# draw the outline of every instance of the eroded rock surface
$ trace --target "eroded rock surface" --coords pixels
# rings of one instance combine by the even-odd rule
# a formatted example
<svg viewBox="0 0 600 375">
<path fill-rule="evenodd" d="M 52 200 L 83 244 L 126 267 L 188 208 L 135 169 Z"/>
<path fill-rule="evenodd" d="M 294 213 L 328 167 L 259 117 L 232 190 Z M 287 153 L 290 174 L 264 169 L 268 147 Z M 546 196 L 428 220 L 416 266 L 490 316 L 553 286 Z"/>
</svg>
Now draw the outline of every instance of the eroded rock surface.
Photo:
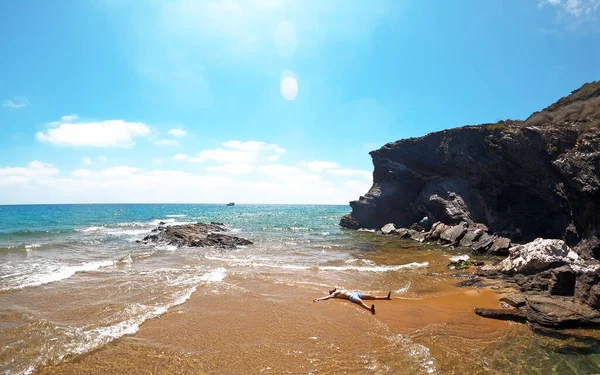
<svg viewBox="0 0 600 375">
<path fill-rule="evenodd" d="M 244 238 L 223 234 L 227 229 L 220 223 L 209 224 L 199 223 L 173 226 L 160 226 L 152 231 L 152 233 L 143 238 L 140 242 L 147 243 L 153 242 L 162 244 L 179 246 L 202 247 L 234 248 L 238 246 L 250 245 L 252 242 Z"/>
<path fill-rule="evenodd" d="M 422 137 L 401 140 L 387 144 L 371 153 L 374 166 L 372 187 L 365 195 L 350 203 L 353 212 L 343 218 L 340 224 L 345 227 L 378 229 L 390 222 L 397 227 L 409 228 L 423 217 L 428 217 L 432 223 L 438 221 L 448 225 L 480 223 L 487 226 L 490 233 L 521 243 L 538 238 L 564 239 L 571 247 L 583 239 L 600 237 L 600 81 L 585 85 L 541 112 L 537 112 L 524 121 L 503 121 L 498 123 L 464 127 L 432 133 Z M 507 247 L 503 246 L 499 253 L 505 252 Z"/>
<path fill-rule="evenodd" d="M 551 268 L 555 268 L 565 265 L 584 265 L 577 253 L 568 247 L 564 241 L 560 240 L 544 239 L 540 238 L 526 244 L 513 246 L 509 250 L 509 256 L 497 265 L 487 265 L 481 268 L 485 271 L 501 272 L 507 274 L 533 274 L 541 272 Z"/>
</svg>

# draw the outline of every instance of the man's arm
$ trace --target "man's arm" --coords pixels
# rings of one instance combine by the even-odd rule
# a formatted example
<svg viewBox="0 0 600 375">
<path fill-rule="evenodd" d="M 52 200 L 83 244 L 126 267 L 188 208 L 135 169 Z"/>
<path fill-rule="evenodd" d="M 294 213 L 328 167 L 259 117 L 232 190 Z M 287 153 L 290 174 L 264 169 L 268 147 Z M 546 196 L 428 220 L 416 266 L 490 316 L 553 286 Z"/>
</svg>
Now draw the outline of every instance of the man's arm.
<svg viewBox="0 0 600 375">
<path fill-rule="evenodd" d="M 334 297 L 334 295 L 332 294 L 324 297 L 318 298 L 316 298 L 312 301 L 315 302 L 320 301 L 327 300 Z"/>
</svg>

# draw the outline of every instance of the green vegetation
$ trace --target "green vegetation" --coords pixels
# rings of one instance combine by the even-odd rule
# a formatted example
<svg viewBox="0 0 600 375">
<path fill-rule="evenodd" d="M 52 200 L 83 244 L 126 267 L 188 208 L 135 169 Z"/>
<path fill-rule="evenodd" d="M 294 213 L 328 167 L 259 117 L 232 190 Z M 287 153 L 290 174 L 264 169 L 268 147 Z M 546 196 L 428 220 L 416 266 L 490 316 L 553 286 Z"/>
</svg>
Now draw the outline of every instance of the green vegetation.
<svg viewBox="0 0 600 375">
<path fill-rule="evenodd" d="M 498 123 L 489 125 L 486 127 L 491 131 L 505 131 L 509 130 L 509 127 L 504 124 L 504 121 L 500 120 Z"/>
<path fill-rule="evenodd" d="M 465 259 L 467 260 L 460 259 L 462 260 L 454 261 L 452 262 L 447 265 L 447 268 L 451 269 L 455 269 L 457 270 L 470 268 L 473 264 L 471 260 L 469 259 Z"/>
</svg>

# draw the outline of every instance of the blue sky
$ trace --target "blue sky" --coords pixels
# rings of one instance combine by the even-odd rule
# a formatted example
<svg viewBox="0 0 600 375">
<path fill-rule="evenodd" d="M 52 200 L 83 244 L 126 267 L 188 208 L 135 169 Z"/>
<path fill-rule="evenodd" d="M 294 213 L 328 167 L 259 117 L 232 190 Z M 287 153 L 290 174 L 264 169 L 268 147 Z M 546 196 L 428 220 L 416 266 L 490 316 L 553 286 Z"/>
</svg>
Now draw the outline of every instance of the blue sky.
<svg viewBox="0 0 600 375">
<path fill-rule="evenodd" d="M 0 200 L 0 204 L 33 203 L 163 202 L 316 203 L 345 204 L 367 191 L 371 184 L 372 163 L 368 152 L 388 142 L 464 125 L 524 118 L 587 82 L 600 79 L 600 0 L 468 0 L 456 1 L 414 0 L 344 1 L 226 0 L 204 1 L 67 0 L 58 2 L 23 0 L 0 2 Z"/>
</svg>

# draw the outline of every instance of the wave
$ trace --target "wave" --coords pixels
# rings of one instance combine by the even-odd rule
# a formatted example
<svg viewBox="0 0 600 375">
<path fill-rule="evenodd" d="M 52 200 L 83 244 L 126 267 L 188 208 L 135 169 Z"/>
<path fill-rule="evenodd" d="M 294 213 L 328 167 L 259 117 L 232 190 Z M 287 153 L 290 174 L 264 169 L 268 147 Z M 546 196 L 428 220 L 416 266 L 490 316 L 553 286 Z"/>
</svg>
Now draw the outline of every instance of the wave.
<svg viewBox="0 0 600 375">
<path fill-rule="evenodd" d="M 8 285 L 6 284 L 0 287 L 0 291 L 6 291 L 22 289 L 28 287 L 34 287 L 56 282 L 69 278 L 79 272 L 89 272 L 97 270 L 101 268 L 114 265 L 114 261 L 110 260 L 104 260 L 81 264 L 76 266 L 54 265 L 34 265 L 35 268 L 41 268 L 41 270 L 35 274 L 25 275 L 18 272 L 3 276 L 7 281 Z"/>
<path fill-rule="evenodd" d="M 220 267 L 202 276 L 201 278 L 203 281 L 214 282 L 218 282 L 222 281 L 225 277 L 227 272 L 225 268 L 221 267 Z"/>
<path fill-rule="evenodd" d="M 130 254 L 120 258 L 113 263 L 116 265 L 130 265 L 135 261 L 147 258 L 153 255 L 155 253 L 153 252 L 143 252 L 145 253 L 135 254 Z"/>
<path fill-rule="evenodd" d="M 36 249 L 40 249 L 42 246 L 42 244 L 36 243 L 21 243 L 23 244 L 4 246 L 0 246 L 0 254 L 3 253 L 9 253 L 14 252 L 16 253 L 21 252 L 25 252 L 27 253 L 35 250 Z M 46 244 L 44 244 L 44 247 L 46 247 Z"/>
<path fill-rule="evenodd" d="M 176 250 L 177 250 L 178 247 L 175 245 L 162 244 L 155 246 L 155 249 L 160 250 L 162 250 L 172 252 Z"/>
<path fill-rule="evenodd" d="M 384 265 L 376 266 L 319 266 L 318 268 L 321 270 L 348 271 L 353 270 L 363 272 L 382 272 L 397 271 L 403 269 L 416 269 L 421 268 L 428 267 L 429 263 L 427 262 L 413 262 L 407 264 L 388 266 L 382 266 Z"/>
<path fill-rule="evenodd" d="M 169 302 L 153 306 L 146 305 L 138 303 L 130 304 L 126 309 L 127 315 L 133 315 L 126 319 L 114 324 L 98 327 L 91 329 L 85 329 L 74 327 L 69 327 L 63 334 L 68 337 L 70 342 L 65 343 L 59 353 L 55 354 L 56 359 L 60 360 L 69 355 L 77 355 L 86 353 L 111 342 L 124 336 L 135 334 L 145 321 L 159 317 L 164 314 L 170 309 L 180 305 L 189 300 L 200 284 L 211 282 L 220 282 L 226 277 L 226 268 L 216 268 L 200 276 L 195 280 L 196 284 L 186 288 L 179 292 L 173 294 Z M 35 365 L 30 365 L 23 373 L 33 373 L 37 367 L 46 364 L 49 358 L 42 353 Z"/>
<path fill-rule="evenodd" d="M 410 287 L 411 286 L 411 282 L 409 280 L 406 285 L 394 291 L 394 293 L 398 294 L 406 292 Z"/>
<path fill-rule="evenodd" d="M 31 230 L 28 229 L 24 230 L 20 230 L 9 232 L 0 232 L 0 238 L 8 238 L 10 239 L 28 237 L 38 237 L 68 233 L 72 232 L 72 229 L 49 230 Z"/>
<path fill-rule="evenodd" d="M 164 225 L 172 225 L 170 226 L 183 225 L 190 224 L 191 222 L 182 221 L 178 221 L 174 218 L 171 218 L 167 219 L 156 219 L 150 222 L 149 224 L 153 226 Z M 163 223 L 165 224 L 160 224 Z"/>
<path fill-rule="evenodd" d="M 407 337 L 403 335 L 399 334 L 390 339 L 393 343 L 398 344 L 403 348 L 407 356 L 418 364 L 425 373 L 430 374 L 438 374 L 436 365 L 435 360 L 431 354 L 429 348 L 421 344 L 415 343 Z"/>
<path fill-rule="evenodd" d="M 403 269 L 415 269 L 427 267 L 429 266 L 429 262 L 415 262 L 399 265 L 369 265 L 365 266 L 353 265 L 334 266 L 316 265 L 303 265 L 289 264 L 274 262 L 270 262 L 266 259 L 246 259 L 212 256 L 205 255 L 204 258 L 210 260 L 220 261 L 235 265 L 255 267 L 274 268 L 296 270 L 307 270 L 312 269 L 326 271 L 347 271 L 370 272 L 382 272 L 397 271 Z"/>
<path fill-rule="evenodd" d="M 95 225 L 83 228 L 74 229 L 76 232 L 87 233 L 96 233 L 101 232 L 114 235 L 129 234 L 133 235 L 147 232 L 160 225 L 184 225 L 190 222 L 178 221 L 174 218 L 170 218 L 166 219 L 157 219 L 147 222 L 129 222 L 101 225 Z M 121 229 L 123 228 L 138 228 L 136 229 Z M 173 215 L 165 215 L 168 217 Z M 184 217 L 185 215 L 176 217 Z"/>
<path fill-rule="evenodd" d="M 471 258 L 470 257 L 469 255 L 459 255 L 457 256 L 453 256 L 448 259 L 452 262 L 454 262 L 465 261 Z"/>
<path fill-rule="evenodd" d="M 185 214 L 169 214 L 165 215 L 165 217 L 170 218 L 179 218 L 186 217 L 189 215 Z"/>
</svg>

